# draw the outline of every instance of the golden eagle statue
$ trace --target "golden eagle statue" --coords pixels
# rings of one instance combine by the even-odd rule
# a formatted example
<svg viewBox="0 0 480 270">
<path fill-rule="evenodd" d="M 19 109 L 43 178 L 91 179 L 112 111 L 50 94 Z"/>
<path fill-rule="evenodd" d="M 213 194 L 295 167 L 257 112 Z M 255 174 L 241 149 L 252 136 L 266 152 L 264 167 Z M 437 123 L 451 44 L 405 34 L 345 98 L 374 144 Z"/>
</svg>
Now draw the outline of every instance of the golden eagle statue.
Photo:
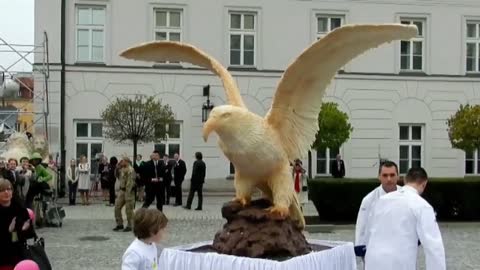
<svg viewBox="0 0 480 270">
<path fill-rule="evenodd" d="M 312 144 L 318 131 L 318 116 L 325 91 L 338 70 L 354 58 L 370 49 L 395 40 L 407 40 L 417 35 L 417 27 L 398 24 L 382 24 L 378 25 L 347 25 L 336 29 L 307 48 L 288 66 L 279 82 L 271 107 L 265 117 L 254 114 L 246 108 L 236 84 L 229 72 L 216 60 L 192 45 L 175 42 L 150 42 L 127 49 L 120 54 L 124 58 L 151 62 L 170 61 L 187 62 L 208 69 L 220 77 L 226 92 L 227 99 L 229 104 L 215 107 L 203 127 L 203 137 L 205 142 L 211 132 L 215 132 L 219 138 L 218 143 L 224 154 L 233 164 L 235 168 L 234 184 L 236 191 L 236 200 L 245 205 L 249 204 L 253 191 L 258 187 L 274 204 L 269 210 L 273 217 L 282 219 L 290 215 L 292 219 L 297 220 L 301 229 L 306 224 L 294 188 L 289 162 L 306 155 Z"/>
</svg>

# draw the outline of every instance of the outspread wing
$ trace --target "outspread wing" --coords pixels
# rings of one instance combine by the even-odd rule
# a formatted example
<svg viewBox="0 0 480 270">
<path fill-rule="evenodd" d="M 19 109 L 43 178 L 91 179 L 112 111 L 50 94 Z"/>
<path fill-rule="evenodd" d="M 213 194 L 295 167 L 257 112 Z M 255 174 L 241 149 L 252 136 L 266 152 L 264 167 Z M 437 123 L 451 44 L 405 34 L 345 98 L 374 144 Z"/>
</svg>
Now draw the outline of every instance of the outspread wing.
<svg viewBox="0 0 480 270">
<path fill-rule="evenodd" d="M 318 131 L 318 115 L 320 111 L 322 98 L 330 82 L 338 70 L 352 59 L 370 49 L 395 40 L 407 40 L 417 35 L 417 27 L 398 24 L 384 24 L 382 25 L 348 25 L 334 30 L 305 50 L 286 70 L 279 84 L 270 109 L 265 118 L 266 123 L 277 132 L 290 160 L 305 157 L 313 142 Z"/>
<path fill-rule="evenodd" d="M 224 86 L 229 104 L 234 106 L 245 107 L 237 86 L 230 74 L 218 61 L 202 51 L 191 45 L 183 43 L 166 41 L 157 41 L 146 43 L 133 47 L 121 52 L 120 56 L 129 59 L 154 62 L 168 61 L 187 62 L 208 69 L 220 77 Z"/>
</svg>

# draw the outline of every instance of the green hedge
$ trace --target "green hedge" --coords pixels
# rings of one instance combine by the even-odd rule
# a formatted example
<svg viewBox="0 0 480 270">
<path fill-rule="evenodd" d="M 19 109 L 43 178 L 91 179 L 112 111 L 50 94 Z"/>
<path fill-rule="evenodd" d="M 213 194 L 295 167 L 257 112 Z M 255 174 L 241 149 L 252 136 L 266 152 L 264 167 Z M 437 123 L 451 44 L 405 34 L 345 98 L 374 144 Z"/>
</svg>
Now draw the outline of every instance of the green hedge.
<svg viewBox="0 0 480 270">
<path fill-rule="evenodd" d="M 346 179 L 318 178 L 309 181 L 309 199 L 312 200 L 319 214 L 319 218 L 321 222 L 355 222 L 362 198 L 379 185 L 378 179 Z M 480 178 L 476 177 L 468 177 L 466 178 L 443 178 L 429 179 L 426 190 L 422 196 L 432 205 L 437 213 L 437 219 L 440 221 L 476 221 L 480 220 Z"/>
</svg>

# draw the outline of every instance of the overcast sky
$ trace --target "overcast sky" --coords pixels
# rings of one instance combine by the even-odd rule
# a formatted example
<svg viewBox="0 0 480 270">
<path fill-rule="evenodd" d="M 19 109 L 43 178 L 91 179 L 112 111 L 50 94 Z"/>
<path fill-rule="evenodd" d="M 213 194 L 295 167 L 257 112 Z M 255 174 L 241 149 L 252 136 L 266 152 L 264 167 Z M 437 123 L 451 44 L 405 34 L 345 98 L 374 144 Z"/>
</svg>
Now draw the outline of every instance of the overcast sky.
<svg viewBox="0 0 480 270">
<path fill-rule="evenodd" d="M 0 0 L 0 39 L 2 39 L 9 44 L 22 44 L 33 45 L 34 39 L 34 0 Z M 0 40 L 0 72 L 21 58 L 13 52 L 3 52 L 8 48 L 4 46 L 2 40 Z M 10 71 L 31 71 L 31 65 L 23 60 L 8 70 Z M 30 55 L 29 59 L 33 64 L 33 55 Z M 23 50 L 31 50 L 33 47 L 23 48 Z M 19 47 L 14 47 L 17 49 L 22 49 Z"/>
</svg>

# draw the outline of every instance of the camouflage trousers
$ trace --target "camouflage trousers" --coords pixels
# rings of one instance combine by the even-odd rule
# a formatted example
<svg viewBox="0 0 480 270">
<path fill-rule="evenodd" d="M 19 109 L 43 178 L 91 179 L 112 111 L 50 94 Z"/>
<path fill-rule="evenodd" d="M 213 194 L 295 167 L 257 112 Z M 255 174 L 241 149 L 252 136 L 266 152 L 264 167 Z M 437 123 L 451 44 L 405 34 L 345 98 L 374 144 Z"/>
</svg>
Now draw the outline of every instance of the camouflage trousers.
<svg viewBox="0 0 480 270">
<path fill-rule="evenodd" d="M 132 226 L 132 222 L 133 214 L 135 206 L 135 196 L 133 192 L 127 193 L 126 192 L 121 190 L 118 194 L 115 203 L 115 219 L 118 226 L 123 226 L 122 209 L 125 205 L 125 210 L 127 218 L 127 226 L 131 228 Z"/>
</svg>

